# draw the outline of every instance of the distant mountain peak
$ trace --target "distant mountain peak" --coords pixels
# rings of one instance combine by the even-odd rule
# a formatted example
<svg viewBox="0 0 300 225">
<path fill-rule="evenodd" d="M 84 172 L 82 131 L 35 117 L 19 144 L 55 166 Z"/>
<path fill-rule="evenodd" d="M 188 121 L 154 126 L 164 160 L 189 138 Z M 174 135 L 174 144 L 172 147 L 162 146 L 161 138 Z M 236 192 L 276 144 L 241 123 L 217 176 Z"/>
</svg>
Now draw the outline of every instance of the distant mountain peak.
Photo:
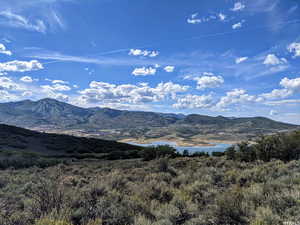
<svg viewBox="0 0 300 225">
<path fill-rule="evenodd" d="M 44 98 L 39 100 L 35 102 L 38 103 L 43 103 L 54 104 L 58 104 L 63 105 L 63 104 L 67 105 L 71 105 L 65 102 L 60 101 L 52 98 Z"/>
<path fill-rule="evenodd" d="M 37 101 L 38 102 L 62 102 L 53 98 L 44 98 Z"/>
<path fill-rule="evenodd" d="M 225 117 L 220 115 L 215 117 L 205 115 L 193 114 L 187 115 L 168 113 L 163 113 L 136 111 L 119 110 L 108 108 L 83 108 L 51 98 L 45 98 L 37 101 L 32 101 L 28 100 L 19 102 L 7 103 L 0 104 L 0 122 L 21 127 L 31 128 L 43 130 L 52 129 L 56 131 L 79 131 L 85 134 L 94 134 L 105 138 L 112 139 L 133 138 L 131 137 L 146 138 L 160 138 L 166 136 L 171 136 L 185 138 L 198 137 L 205 138 L 209 135 L 231 135 L 232 138 L 242 134 L 245 138 L 250 135 L 254 136 L 258 133 L 265 134 L 284 130 L 299 129 L 299 126 L 275 121 L 262 117 L 243 118 L 233 117 Z"/>
</svg>

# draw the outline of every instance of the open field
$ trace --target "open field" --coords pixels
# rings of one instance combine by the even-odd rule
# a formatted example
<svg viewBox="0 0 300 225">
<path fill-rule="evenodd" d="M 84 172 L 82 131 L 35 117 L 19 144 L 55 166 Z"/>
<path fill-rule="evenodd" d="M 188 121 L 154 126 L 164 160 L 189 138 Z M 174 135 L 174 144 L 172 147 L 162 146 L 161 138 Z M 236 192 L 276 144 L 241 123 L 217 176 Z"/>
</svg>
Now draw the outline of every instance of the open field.
<svg viewBox="0 0 300 225">
<path fill-rule="evenodd" d="M 67 164 L 62 164 L 44 169 L 34 168 L 19 170 L 13 170 L 9 169 L 0 171 L 0 224 L 7 225 L 87 225 L 122 225 L 131 224 L 140 225 L 161 224 L 212 225 L 238 224 L 265 225 L 296 224 L 300 219 L 300 161 L 294 161 L 284 163 L 280 161 L 247 163 L 228 160 L 222 157 L 218 158 L 193 158 L 161 159 L 147 162 L 139 160 L 130 160 L 114 161 L 82 160 Z"/>
</svg>

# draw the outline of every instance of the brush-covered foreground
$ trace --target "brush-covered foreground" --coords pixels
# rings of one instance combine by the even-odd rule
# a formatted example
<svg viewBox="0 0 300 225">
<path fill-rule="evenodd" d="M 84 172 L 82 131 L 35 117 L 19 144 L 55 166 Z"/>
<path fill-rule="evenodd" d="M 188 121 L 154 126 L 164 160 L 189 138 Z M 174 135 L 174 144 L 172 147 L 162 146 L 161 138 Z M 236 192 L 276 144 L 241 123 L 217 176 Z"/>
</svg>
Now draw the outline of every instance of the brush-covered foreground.
<svg viewBox="0 0 300 225">
<path fill-rule="evenodd" d="M 191 158 L 159 159 L 145 162 L 137 159 L 113 161 L 93 161 L 83 160 L 66 165 L 62 164 L 44 169 L 36 168 L 31 168 L 19 170 L 0 170 L 0 225 L 9 225 L 125 225 L 129 224 L 140 225 L 178 225 L 182 224 L 191 225 L 236 225 L 240 224 L 263 225 L 297 224 L 300 220 L 300 161 L 291 161 L 287 163 L 281 161 L 261 162 L 244 162 L 228 160 L 224 157 L 201 157 Z"/>
<path fill-rule="evenodd" d="M 84 157 L 80 159 L 72 157 L 61 161 L 30 153 L 14 151 L 3 151 L 0 172 L 0 225 L 7 225 L 157 225 L 296 225 L 300 222 L 300 131 L 260 137 L 254 144 L 244 142 L 232 147 L 228 148 L 224 154 L 220 153 L 210 156 L 204 153 L 191 155 L 186 152 L 178 155 L 172 147 L 165 146 L 151 147 L 139 151 L 134 157 L 142 157 L 142 159 L 124 159 L 123 155 L 115 150 L 112 159 L 123 159 L 112 161 L 91 157 Z"/>
</svg>

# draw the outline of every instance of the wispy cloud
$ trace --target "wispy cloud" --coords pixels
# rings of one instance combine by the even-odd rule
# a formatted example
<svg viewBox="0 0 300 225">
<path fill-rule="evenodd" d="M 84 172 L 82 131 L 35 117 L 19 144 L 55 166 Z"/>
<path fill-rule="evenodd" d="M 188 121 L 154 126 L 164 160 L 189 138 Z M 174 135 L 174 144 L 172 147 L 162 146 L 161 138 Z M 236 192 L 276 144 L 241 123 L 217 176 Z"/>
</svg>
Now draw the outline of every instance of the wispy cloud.
<svg viewBox="0 0 300 225">
<path fill-rule="evenodd" d="M 43 53 L 38 53 L 28 54 L 27 57 L 46 60 L 53 60 L 45 63 L 43 64 L 48 64 L 60 62 L 72 62 L 87 63 L 101 65 L 117 65 L 122 66 L 135 65 L 139 66 L 140 65 L 153 65 L 156 63 L 150 59 L 144 59 L 134 58 L 136 59 L 128 58 L 122 58 L 118 57 L 118 58 L 115 57 L 113 58 L 101 56 L 95 57 L 91 57 L 77 56 L 67 55 L 56 52 L 47 52 Z"/>
<path fill-rule="evenodd" d="M 238 57 L 240 58 L 236 58 L 235 63 L 238 64 L 239 64 L 249 59 L 247 58 L 249 57 Z"/>
<path fill-rule="evenodd" d="M 57 28 L 62 29 L 66 29 L 67 25 L 62 16 L 58 11 L 59 7 L 59 3 L 66 2 L 73 2 L 77 0 L 14 0 L 8 0 L 10 1 L 1 2 L 0 9 L 0 26 L 6 26 L 44 33 L 48 31 L 55 31 Z"/>
<path fill-rule="evenodd" d="M 7 10 L 8 11 L 4 11 L 0 12 L 0 24 L 3 26 L 7 26 L 29 30 L 44 33 L 46 32 L 46 26 L 44 22 L 44 21 L 38 19 L 34 21 L 31 21 L 27 18 L 23 16 L 12 12 Z"/>
<path fill-rule="evenodd" d="M 277 0 L 272 1 L 268 0 L 253 0 L 248 2 L 246 10 L 251 13 L 263 13 L 267 18 L 266 24 L 267 22 L 269 29 L 269 30 L 273 32 L 277 32 L 284 28 L 284 21 L 288 19 L 289 14 L 289 9 L 287 9 L 283 7 L 281 7 L 281 2 L 283 1 Z"/>
<path fill-rule="evenodd" d="M 274 49 L 270 49 L 255 56 L 247 57 L 240 57 L 234 54 L 229 54 L 216 53 L 197 51 L 189 53 L 184 53 L 166 56 L 162 56 L 158 58 L 150 58 L 128 57 L 128 52 L 123 50 L 115 50 L 109 52 L 113 52 L 127 53 L 125 54 L 110 56 L 106 51 L 107 55 L 100 53 L 96 54 L 99 56 L 80 56 L 68 55 L 57 52 L 53 52 L 44 50 L 38 50 L 31 52 L 33 53 L 22 55 L 30 58 L 34 58 L 47 61 L 43 63 L 44 65 L 61 62 L 75 62 L 93 64 L 108 66 L 134 66 L 138 68 L 144 67 L 148 68 L 149 67 L 155 68 L 156 63 L 164 68 L 165 67 L 171 65 L 179 68 L 178 71 L 183 71 L 179 67 L 193 68 L 197 69 L 197 73 L 210 72 L 221 73 L 225 76 L 233 76 L 243 78 L 247 80 L 268 75 L 274 74 L 288 70 L 292 66 L 288 63 L 283 63 L 276 65 L 264 65 L 263 63 L 267 55 L 272 53 Z M 284 47 L 285 51 L 287 51 L 285 45 Z M 183 74 L 188 74 L 187 71 Z"/>
<path fill-rule="evenodd" d="M 275 106 L 280 105 L 299 105 L 300 103 L 300 99 L 284 99 L 286 100 L 270 101 L 264 103 L 267 105 Z"/>
<path fill-rule="evenodd" d="M 249 11 L 256 12 L 270 12 L 274 10 L 278 5 L 280 1 L 278 0 L 273 1 L 267 0 L 251 0 L 253 1 L 248 1 L 247 8 L 245 8 Z"/>
<path fill-rule="evenodd" d="M 17 11 L 18 11 L 33 7 L 40 6 L 48 5 L 57 4 L 64 2 L 74 2 L 78 0 L 10 0 L 8 1 L 2 1 L 0 6 L 0 10 L 3 10 L 11 8 L 12 10 L 12 8 Z"/>
<path fill-rule="evenodd" d="M 161 57 L 160 59 L 152 58 L 141 58 L 129 57 L 125 55 L 123 56 L 108 56 L 111 54 L 127 52 L 127 51 L 123 49 L 121 50 L 115 50 L 107 52 L 94 54 L 89 56 L 80 56 L 68 55 L 58 52 L 49 51 L 45 50 L 34 50 L 29 53 L 22 55 L 25 57 L 38 59 L 49 60 L 48 62 L 44 62 L 43 64 L 49 64 L 61 62 L 72 62 L 87 63 L 101 65 L 106 65 L 129 66 L 147 66 L 160 67 L 157 65 L 163 66 L 167 66 L 171 65 L 178 66 L 192 66 L 199 65 L 199 58 L 191 57 L 186 57 L 186 55 L 177 55 L 166 57 Z M 205 59 L 207 55 L 202 53 L 201 58 Z"/>
<path fill-rule="evenodd" d="M 60 14 L 56 11 L 52 9 L 49 13 L 47 19 L 47 21 L 49 25 L 52 29 L 55 29 L 57 27 L 63 30 L 65 30 L 67 27 L 66 23 Z"/>
</svg>

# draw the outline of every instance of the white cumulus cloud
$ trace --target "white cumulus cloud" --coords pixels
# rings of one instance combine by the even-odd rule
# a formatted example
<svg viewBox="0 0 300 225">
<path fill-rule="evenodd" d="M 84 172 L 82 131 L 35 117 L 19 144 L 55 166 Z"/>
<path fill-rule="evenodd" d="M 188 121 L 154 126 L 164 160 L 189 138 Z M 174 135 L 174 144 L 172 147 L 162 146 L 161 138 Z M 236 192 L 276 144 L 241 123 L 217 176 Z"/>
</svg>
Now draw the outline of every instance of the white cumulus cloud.
<svg viewBox="0 0 300 225">
<path fill-rule="evenodd" d="M 43 65 L 38 61 L 37 60 L 25 61 L 21 61 L 15 60 L 8 62 L 0 63 L 0 72 L 25 72 L 30 71 L 43 69 Z"/>
<path fill-rule="evenodd" d="M 285 98 L 290 96 L 294 93 L 290 90 L 286 89 L 276 89 L 272 90 L 272 91 L 268 93 L 264 93 L 260 95 L 262 97 L 266 99 L 272 99 Z"/>
<path fill-rule="evenodd" d="M 198 13 L 195 13 L 191 15 L 187 20 L 188 23 L 191 24 L 198 24 L 202 22 L 203 21 L 199 18 L 198 17 Z"/>
<path fill-rule="evenodd" d="M 0 89 L 0 102 L 8 102 L 18 100 L 18 96 L 17 96 L 14 94 L 7 92 L 9 91 L 3 90 Z"/>
<path fill-rule="evenodd" d="M 165 71 L 169 73 L 174 72 L 175 67 L 173 66 L 166 66 L 164 69 Z"/>
<path fill-rule="evenodd" d="M 156 73 L 156 69 L 151 67 L 147 68 L 145 67 L 141 67 L 143 68 L 135 68 L 132 73 L 132 74 L 136 76 L 140 76 L 155 75 Z"/>
<path fill-rule="evenodd" d="M 45 91 L 70 91 L 71 89 L 72 88 L 67 85 L 65 85 L 57 83 L 58 84 L 48 85 L 42 85 L 41 88 Z"/>
<path fill-rule="evenodd" d="M 231 105 L 242 104 L 247 103 L 258 102 L 262 100 L 261 98 L 256 98 L 258 97 L 247 94 L 246 90 L 242 89 L 235 89 L 226 93 L 226 96 L 223 96 L 220 100 L 216 105 L 217 108 L 222 109 L 223 109 Z"/>
<path fill-rule="evenodd" d="M 260 95 L 262 97 L 266 99 L 276 99 L 285 98 L 290 96 L 296 93 L 300 93 L 300 78 L 290 79 L 286 77 L 282 79 L 279 84 L 284 88 L 280 89 L 275 89 L 268 93 L 264 93 Z"/>
<path fill-rule="evenodd" d="M 52 80 L 51 82 L 54 84 L 68 84 L 69 82 L 68 81 L 58 80 Z"/>
<path fill-rule="evenodd" d="M 263 64 L 268 65 L 276 65 L 288 63 L 286 62 L 288 61 L 284 58 L 279 58 L 274 54 L 268 54 L 265 59 L 263 63 Z"/>
<path fill-rule="evenodd" d="M 299 78 L 291 79 L 290 79 L 286 77 L 281 80 L 280 85 L 287 89 L 295 91 L 299 91 L 300 93 L 300 76 Z"/>
<path fill-rule="evenodd" d="M 221 21 L 225 21 L 225 20 L 227 17 L 225 14 L 221 13 L 219 13 L 218 16 L 220 20 Z"/>
<path fill-rule="evenodd" d="M 271 110 L 269 114 L 272 116 L 278 115 L 278 111 L 275 110 Z"/>
<path fill-rule="evenodd" d="M 198 15 L 198 13 L 194 13 L 196 14 L 192 14 L 187 20 L 188 23 L 193 24 L 198 24 L 204 22 L 208 22 L 214 20 L 218 20 L 223 22 L 226 21 L 227 16 L 225 14 L 221 13 L 212 13 L 206 16 L 204 16 L 200 18 Z"/>
<path fill-rule="evenodd" d="M 11 56 L 12 54 L 12 52 L 6 49 L 6 46 L 1 43 L 0 44 L 0 54 L 3 54 Z"/>
<path fill-rule="evenodd" d="M 232 29 L 235 29 L 233 30 L 238 29 L 242 27 L 244 22 L 246 21 L 244 20 L 242 20 L 242 21 L 232 25 Z"/>
<path fill-rule="evenodd" d="M 212 73 L 205 72 L 204 74 L 203 72 L 203 76 L 196 77 L 186 76 L 185 79 L 193 80 L 197 82 L 197 89 L 200 90 L 206 89 L 209 88 L 215 88 L 221 86 L 224 82 L 224 80 L 222 76 L 217 76 Z"/>
<path fill-rule="evenodd" d="M 213 101 L 213 97 L 210 95 L 200 95 L 202 96 L 196 95 L 190 95 L 190 94 L 183 97 L 178 98 L 176 103 L 172 105 L 174 108 L 181 109 L 193 109 L 208 108 L 212 106 Z"/>
<path fill-rule="evenodd" d="M 149 55 L 149 57 L 153 57 L 151 58 L 158 56 L 159 54 L 159 52 L 157 51 L 152 51 Z"/>
<path fill-rule="evenodd" d="M 2 76 L 1 78 L 0 76 L 0 90 L 5 90 L 3 89 L 14 91 L 24 90 L 23 89 L 19 84 L 14 81 L 9 77 Z"/>
<path fill-rule="evenodd" d="M 89 86 L 90 87 L 78 92 L 80 93 L 79 100 L 80 102 L 91 103 L 102 103 L 100 104 L 117 103 L 136 104 L 140 103 L 155 102 L 159 101 L 164 100 L 169 97 L 175 99 L 177 93 L 181 93 L 187 91 L 189 87 L 177 84 L 170 82 L 164 83 L 160 83 L 155 87 L 151 87 L 146 83 L 141 83 L 137 85 L 130 84 L 126 84 L 118 85 L 102 82 L 92 81 Z"/>
<path fill-rule="evenodd" d="M 243 11 L 241 10 L 245 9 L 246 6 L 241 2 L 237 2 L 233 5 L 235 6 L 230 10 L 235 11 Z"/>
<path fill-rule="evenodd" d="M 130 50 L 128 54 L 130 55 L 137 56 L 144 56 L 144 57 L 148 56 L 149 57 L 153 57 L 151 58 L 158 56 L 159 54 L 159 52 L 157 51 L 142 50 L 140 49 L 130 49 Z"/>
<path fill-rule="evenodd" d="M 33 92 L 29 91 L 25 91 L 22 93 L 22 97 L 29 97 L 33 96 Z"/>
<path fill-rule="evenodd" d="M 299 43 L 295 42 L 293 43 L 292 43 L 287 47 L 289 48 L 287 48 L 289 52 L 294 53 L 294 56 L 292 57 L 300 57 L 300 41 Z"/>
<path fill-rule="evenodd" d="M 27 83 L 32 83 L 33 81 L 33 79 L 29 76 L 24 76 L 20 78 L 20 81 Z"/>
</svg>

